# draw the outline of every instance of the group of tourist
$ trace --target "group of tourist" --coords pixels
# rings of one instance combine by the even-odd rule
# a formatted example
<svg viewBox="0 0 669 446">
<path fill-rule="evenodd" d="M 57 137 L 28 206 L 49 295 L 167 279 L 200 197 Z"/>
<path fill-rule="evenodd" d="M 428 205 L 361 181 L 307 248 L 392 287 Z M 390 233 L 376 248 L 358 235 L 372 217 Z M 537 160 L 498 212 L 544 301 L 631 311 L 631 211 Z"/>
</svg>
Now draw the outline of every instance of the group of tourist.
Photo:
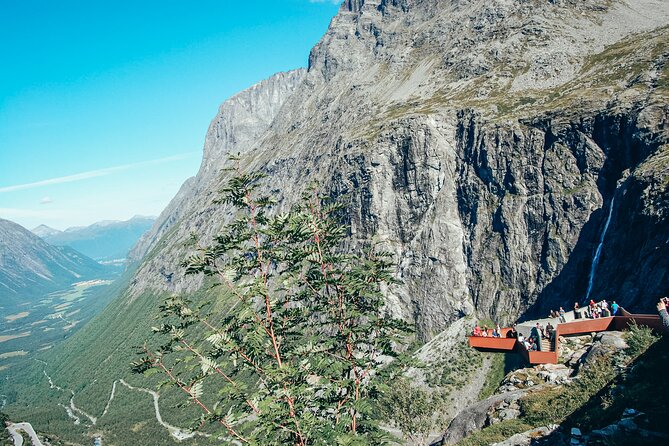
<svg viewBox="0 0 669 446">
<path fill-rule="evenodd" d="M 511 328 L 507 329 L 503 337 L 510 338 L 516 338 L 521 345 L 529 351 L 534 351 L 541 350 L 541 341 L 544 339 L 554 342 L 556 332 L 555 328 L 549 321 L 544 328 L 538 321 L 531 331 L 529 336 L 525 337 L 517 331 L 515 323 Z M 619 315 L 621 308 L 614 300 L 610 305 L 605 299 L 598 303 L 591 299 L 587 306 L 581 309 L 577 301 L 574 305 L 574 315 L 575 319 L 580 319 L 584 317 L 595 319 L 603 317 L 609 317 Z M 482 327 L 477 324 L 472 332 L 472 336 L 502 338 L 502 330 L 498 323 L 493 329 L 489 329 L 486 324 Z M 657 308 L 662 322 L 666 331 L 669 331 L 669 314 L 666 309 L 669 309 L 669 298 L 662 298 L 658 303 Z M 558 311 L 553 310 L 549 313 L 551 318 L 558 318 L 561 323 L 566 323 L 565 315 L 565 311 L 561 306 Z"/>
<path fill-rule="evenodd" d="M 563 307 L 559 307 L 559 311 L 551 310 L 549 317 L 552 318 L 559 318 L 560 323 L 566 323 L 565 313 L 566 313 Z"/>
<path fill-rule="evenodd" d="M 536 351 L 540 349 L 539 345 L 541 344 L 536 342 L 536 338 L 532 337 L 526 338 L 521 334 L 518 338 L 518 341 L 526 350 L 531 351 Z"/>
<path fill-rule="evenodd" d="M 477 324 L 472 332 L 472 336 L 479 337 L 488 337 L 499 338 L 503 337 L 508 338 L 514 338 L 529 351 L 533 351 L 540 350 L 541 339 L 546 338 L 552 341 L 556 329 L 550 323 L 544 328 L 538 322 L 535 328 L 533 328 L 530 336 L 526 337 L 518 332 L 516 324 L 513 324 L 504 334 L 498 323 L 493 329 L 489 329 L 486 325 L 481 326 Z"/>
<path fill-rule="evenodd" d="M 483 327 L 481 327 L 477 324 L 472 332 L 472 336 L 491 337 L 500 338 L 502 332 L 498 323 L 492 330 L 487 327 L 487 325 L 483 325 Z"/>
<path fill-rule="evenodd" d="M 527 338 L 519 334 L 518 337 L 518 341 L 529 351 L 534 351 L 541 350 L 541 345 L 542 339 L 546 339 L 552 343 L 555 337 L 556 329 L 549 321 L 544 328 L 538 321 L 531 331 L 530 334 Z"/>
<path fill-rule="evenodd" d="M 574 315 L 575 319 L 579 319 L 585 317 L 593 319 L 604 317 L 609 317 L 619 315 L 620 307 L 614 300 L 610 305 L 605 299 L 598 303 L 591 299 L 587 306 L 581 309 L 577 301 L 574 305 Z"/>
<path fill-rule="evenodd" d="M 575 302 L 574 307 L 574 319 L 590 318 L 595 319 L 603 317 L 609 317 L 617 315 L 621 307 L 614 300 L 610 305 L 605 299 L 598 303 L 591 299 L 589 303 L 586 307 L 580 307 L 578 302 Z M 549 317 L 558 319 L 560 323 L 566 323 L 565 312 L 564 308 L 560 306 L 559 310 L 551 310 Z"/>
<path fill-rule="evenodd" d="M 486 325 L 481 326 L 477 324 L 472 332 L 472 336 L 479 337 L 488 337 L 501 338 L 502 336 L 506 338 L 514 338 L 529 351 L 534 351 L 541 350 L 541 339 L 547 339 L 552 343 L 555 336 L 555 327 L 549 322 L 545 327 L 538 323 L 532 329 L 530 335 L 526 337 L 518 332 L 516 324 L 513 324 L 504 334 L 498 324 L 493 329 L 489 329 Z"/>
</svg>

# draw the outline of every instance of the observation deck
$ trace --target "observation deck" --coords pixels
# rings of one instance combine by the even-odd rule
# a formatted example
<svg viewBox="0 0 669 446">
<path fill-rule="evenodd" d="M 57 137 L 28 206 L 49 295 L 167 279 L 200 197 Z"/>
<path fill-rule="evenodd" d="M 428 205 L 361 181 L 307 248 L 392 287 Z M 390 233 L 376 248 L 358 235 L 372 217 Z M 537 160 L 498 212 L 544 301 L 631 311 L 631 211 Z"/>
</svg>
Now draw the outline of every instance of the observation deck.
<svg viewBox="0 0 669 446">
<path fill-rule="evenodd" d="M 567 314 L 568 322 L 560 323 L 558 318 L 544 319 L 524 322 L 517 327 L 518 332 L 527 338 L 531 329 L 538 322 L 545 327 L 547 321 L 555 327 L 554 345 L 542 341 L 542 349 L 535 351 L 529 351 L 515 338 L 509 338 L 505 337 L 510 328 L 501 329 L 501 338 L 492 337 L 492 330 L 488 330 L 488 336 L 468 336 L 468 345 L 480 351 L 495 352 L 514 352 L 520 354 L 531 364 L 557 364 L 559 355 L 559 340 L 561 336 L 577 335 L 608 331 L 621 331 L 635 323 L 640 326 L 646 326 L 658 332 L 664 330 L 659 315 L 637 314 L 631 314 L 620 308 L 621 315 L 593 319 L 575 318 L 573 312 Z"/>
</svg>

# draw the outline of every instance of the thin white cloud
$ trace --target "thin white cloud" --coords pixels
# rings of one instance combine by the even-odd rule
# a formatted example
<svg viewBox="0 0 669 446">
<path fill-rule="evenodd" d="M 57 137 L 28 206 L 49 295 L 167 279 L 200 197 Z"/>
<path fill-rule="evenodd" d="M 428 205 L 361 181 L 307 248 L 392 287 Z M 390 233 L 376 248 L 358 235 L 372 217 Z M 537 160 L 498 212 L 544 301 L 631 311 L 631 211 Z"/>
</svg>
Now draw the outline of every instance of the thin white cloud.
<svg viewBox="0 0 669 446">
<path fill-rule="evenodd" d="M 342 1 L 340 0 L 309 0 L 309 3 L 327 3 L 338 4 Z"/>
<path fill-rule="evenodd" d="M 106 168 L 89 171 L 71 175 L 44 180 L 31 183 L 0 187 L 0 193 L 12 192 L 16 191 L 33 189 L 46 186 L 65 183 L 74 182 L 110 175 L 115 173 L 137 168 L 183 160 L 188 158 L 197 152 L 190 152 L 163 158 L 128 164 Z"/>
<path fill-rule="evenodd" d="M 44 205 L 53 203 L 53 201 L 50 196 L 45 196 L 40 200 L 40 204 Z"/>
</svg>

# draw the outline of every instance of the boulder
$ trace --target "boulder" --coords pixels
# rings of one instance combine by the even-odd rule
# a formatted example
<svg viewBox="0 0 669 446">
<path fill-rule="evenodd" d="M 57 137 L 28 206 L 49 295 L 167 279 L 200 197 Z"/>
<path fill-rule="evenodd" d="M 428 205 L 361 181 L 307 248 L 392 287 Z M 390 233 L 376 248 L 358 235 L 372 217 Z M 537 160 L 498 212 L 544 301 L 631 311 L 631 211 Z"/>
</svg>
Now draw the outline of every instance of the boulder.
<svg viewBox="0 0 669 446">
<path fill-rule="evenodd" d="M 543 438 L 550 436 L 558 429 L 559 425 L 552 425 L 548 426 L 544 426 L 529 430 L 525 432 L 514 435 L 502 442 L 496 443 L 492 446 L 528 446 L 540 443 Z"/>
<path fill-rule="evenodd" d="M 610 348 L 616 350 L 623 350 L 629 347 L 624 337 L 624 333 L 620 332 L 613 332 L 603 332 L 599 333 L 595 336 L 594 340 L 602 345 Z"/>
<path fill-rule="evenodd" d="M 493 423 L 494 418 L 500 419 L 501 416 L 513 417 L 519 415 L 519 410 L 515 409 L 503 409 L 496 417 L 496 410 L 503 404 L 509 407 L 519 399 L 528 393 L 528 390 L 517 390 L 514 391 L 492 396 L 484 400 L 469 406 L 463 410 L 452 420 L 447 429 L 442 440 L 442 445 L 452 445 L 457 443 L 470 434 L 483 428 Z"/>
</svg>

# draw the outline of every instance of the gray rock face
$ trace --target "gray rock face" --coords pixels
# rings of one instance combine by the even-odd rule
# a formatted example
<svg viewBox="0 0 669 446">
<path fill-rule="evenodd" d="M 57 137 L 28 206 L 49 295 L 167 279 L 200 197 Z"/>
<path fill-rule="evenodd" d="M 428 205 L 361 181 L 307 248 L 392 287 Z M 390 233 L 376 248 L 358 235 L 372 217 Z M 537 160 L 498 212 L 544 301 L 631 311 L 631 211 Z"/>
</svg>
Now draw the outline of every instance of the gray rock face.
<svg viewBox="0 0 669 446">
<path fill-rule="evenodd" d="M 605 332 L 597 335 L 596 336 L 592 345 L 580 359 L 579 364 L 579 368 L 584 367 L 596 366 L 597 359 L 618 353 L 625 349 L 628 346 L 624 338 L 624 333 L 620 332 Z"/>
<path fill-rule="evenodd" d="M 548 426 L 543 426 L 521 433 L 513 435 L 506 440 L 498 443 L 495 443 L 494 446 L 513 446 L 558 445 L 566 444 L 560 436 L 557 438 L 551 438 L 558 428 L 557 424 Z"/>
<path fill-rule="evenodd" d="M 217 115 L 210 125 L 205 141 L 203 161 L 197 176 L 186 181 L 176 196 L 161 214 L 151 230 L 144 235 L 129 255 L 130 260 L 137 262 L 149 254 L 148 259 L 140 268 L 134 282 L 133 293 L 138 293 L 146 289 L 180 291 L 197 287 L 200 281 L 178 275 L 179 265 L 186 255 L 184 241 L 194 232 L 211 238 L 222 225 L 222 218 L 213 204 L 221 184 L 222 171 L 228 163 L 228 156 L 240 154 L 252 155 L 255 147 L 281 109 L 287 97 L 292 94 L 304 78 L 305 70 L 301 69 L 283 73 L 279 73 L 230 98 L 222 104 Z"/>
<path fill-rule="evenodd" d="M 181 292 L 195 290 L 201 282 L 184 276 L 179 264 L 189 251 L 184 245 L 192 231 L 210 240 L 227 218 L 227 209 L 212 204 L 223 178 L 218 175 L 227 154 L 241 152 L 244 167 L 264 170 L 271 178 L 268 188 L 281 191 L 284 206 L 296 200 L 308 182 L 318 181 L 327 192 L 346 201 L 352 248 L 374 237 L 396 254 L 401 285 L 388 292 L 388 309 L 416 323 L 420 336 L 427 340 L 463 316 L 477 312 L 505 324 L 527 311 L 541 314 L 584 296 L 592 259 L 612 196 L 617 198 L 594 285 L 596 297 L 612 297 L 631 309 L 647 309 L 667 277 L 667 193 L 666 186 L 668 127 L 666 47 L 669 42 L 669 4 L 659 1 L 572 2 L 391 0 L 345 1 L 325 36 L 309 55 L 309 70 L 279 75 L 225 102 L 208 131 L 201 173 L 186 185 L 134 252 L 135 260 L 145 256 L 130 291 L 135 296 L 148 289 Z"/>
<path fill-rule="evenodd" d="M 518 407 L 516 401 L 526 394 L 530 390 L 516 390 L 516 391 L 495 395 L 487 399 L 469 406 L 458 414 L 450 423 L 440 444 L 445 445 L 450 445 L 455 444 L 470 434 L 492 424 L 496 421 L 501 421 L 502 414 L 510 419 L 517 417 L 520 412 L 517 408 Z M 497 412 L 497 417 L 491 416 L 491 412 L 493 413 Z M 511 410 L 508 406 L 512 406 Z M 501 406 L 501 410 L 497 411 Z"/>
</svg>

